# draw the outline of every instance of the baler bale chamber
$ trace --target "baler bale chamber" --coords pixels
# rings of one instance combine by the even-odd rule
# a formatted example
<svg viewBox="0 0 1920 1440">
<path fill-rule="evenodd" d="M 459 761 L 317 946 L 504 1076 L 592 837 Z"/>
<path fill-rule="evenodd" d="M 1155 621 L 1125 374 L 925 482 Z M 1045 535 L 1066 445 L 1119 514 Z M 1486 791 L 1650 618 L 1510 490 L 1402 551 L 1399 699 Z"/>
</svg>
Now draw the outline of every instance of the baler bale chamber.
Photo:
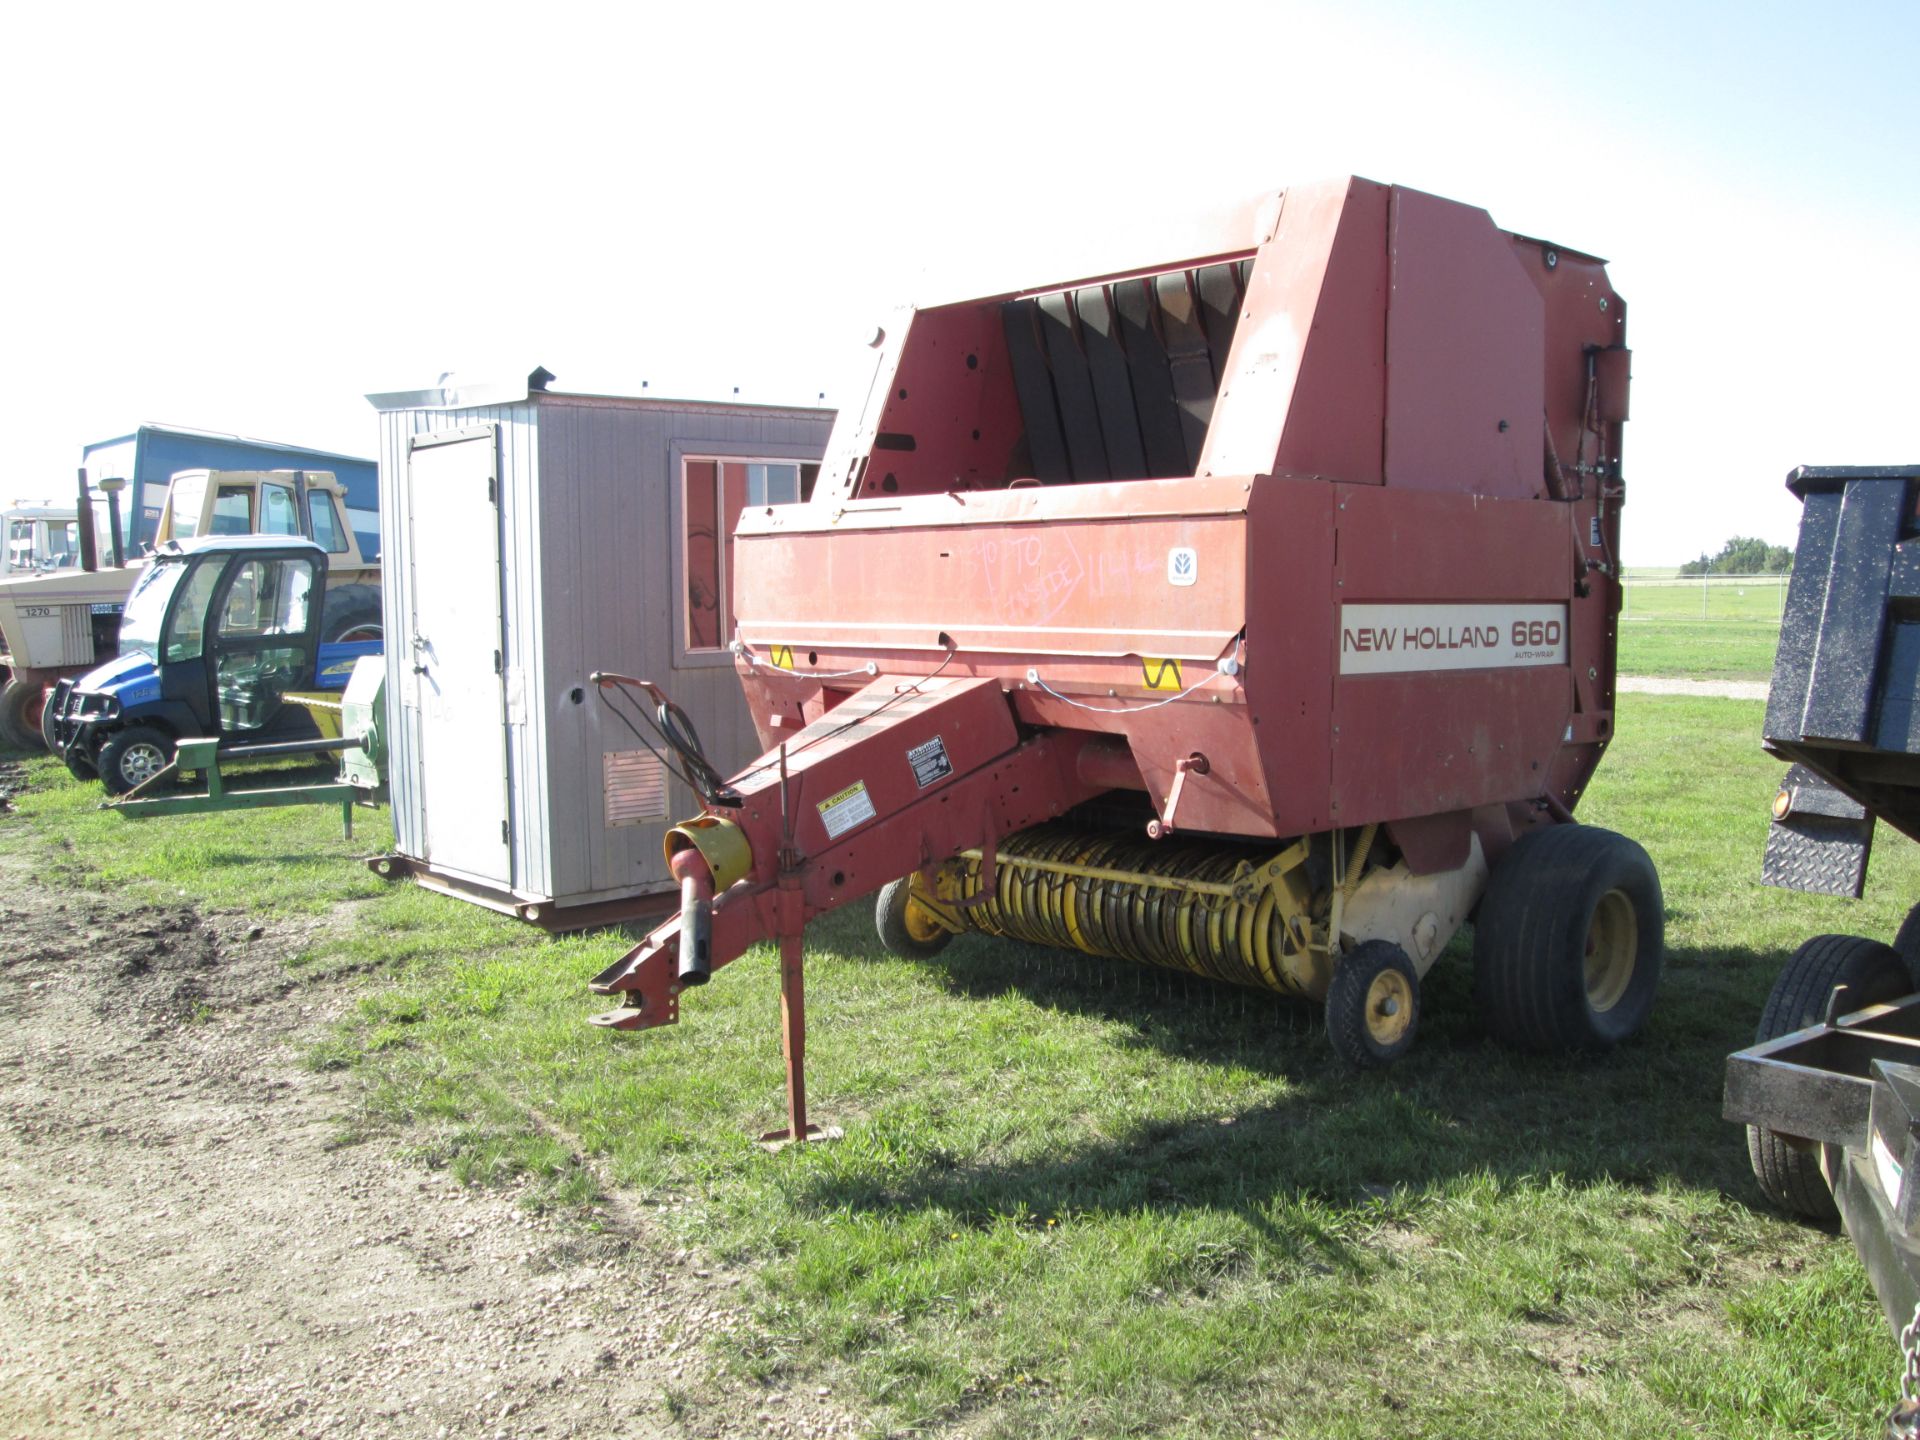
<svg viewBox="0 0 1920 1440">
<path fill-rule="evenodd" d="M 1357 1064 L 1389 1061 L 1412 1041 L 1422 976 L 1474 911 L 1479 1003 L 1493 1032 L 1535 1050 L 1597 1050 L 1632 1035 L 1650 1011 L 1664 930 L 1658 879 L 1639 845 L 1571 818 L 1612 734 L 1626 364 L 1624 309 L 1599 259 L 1498 230 L 1483 211 L 1401 188 L 1346 179 L 1274 195 L 1192 257 L 1103 276 L 913 311 L 883 331 L 865 405 L 842 411 L 811 502 L 747 512 L 736 533 L 735 658 L 767 755 L 707 797 L 706 811 L 668 836 L 684 909 L 594 982 L 623 1003 L 598 1021 L 631 1029 L 675 1020 L 680 993 L 761 937 L 781 937 L 791 1046 L 798 1047 L 800 927 L 808 917 L 876 893 L 880 935 L 897 951 L 927 954 L 969 929 L 1162 965 L 1325 1003 L 1334 1047 Z"/>
</svg>

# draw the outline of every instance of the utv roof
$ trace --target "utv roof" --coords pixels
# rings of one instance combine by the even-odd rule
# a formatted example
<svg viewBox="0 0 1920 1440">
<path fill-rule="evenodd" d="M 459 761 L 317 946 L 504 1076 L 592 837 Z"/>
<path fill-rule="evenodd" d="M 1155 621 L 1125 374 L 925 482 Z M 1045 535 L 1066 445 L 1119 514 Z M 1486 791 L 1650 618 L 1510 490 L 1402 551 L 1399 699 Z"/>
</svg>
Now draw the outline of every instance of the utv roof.
<svg viewBox="0 0 1920 1440">
<path fill-rule="evenodd" d="M 297 550 L 325 554 L 324 548 L 303 536 L 249 534 L 202 536 L 164 542 L 154 551 L 157 557 L 193 556 L 213 552 L 225 553 L 237 552 Z"/>
</svg>

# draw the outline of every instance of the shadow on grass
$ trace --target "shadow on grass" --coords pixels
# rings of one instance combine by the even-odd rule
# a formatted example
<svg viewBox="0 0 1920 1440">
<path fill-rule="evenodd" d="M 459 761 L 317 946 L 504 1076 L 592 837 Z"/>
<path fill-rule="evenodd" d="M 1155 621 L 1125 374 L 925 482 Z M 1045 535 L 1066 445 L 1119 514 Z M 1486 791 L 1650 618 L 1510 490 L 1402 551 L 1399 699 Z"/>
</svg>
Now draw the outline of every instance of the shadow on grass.
<svg viewBox="0 0 1920 1440">
<path fill-rule="evenodd" d="M 1185 1061 L 1233 1066 L 1286 1082 L 1284 1096 L 1247 1109 L 1150 1123 L 1072 1152 L 1002 1164 L 945 1156 L 881 1174 L 820 1174 L 805 1199 L 822 1208 L 885 1212 L 937 1207 L 980 1222 L 999 1215 L 1213 1208 L 1239 1212 L 1260 1229 L 1275 1203 L 1304 1195 L 1347 1206 L 1432 1188 L 1461 1177 L 1488 1176 L 1500 1183 L 1620 1184 L 1650 1190 L 1669 1185 L 1711 1190 L 1752 1207 L 1762 1202 L 1748 1172 L 1743 1131 L 1719 1118 L 1725 1056 L 1746 1044 L 1782 956 L 1742 949 L 1671 951 L 1653 1019 L 1638 1038 L 1605 1057 L 1544 1057 L 1518 1053 L 1487 1038 L 1474 1013 L 1471 960 L 1459 944 L 1426 977 L 1420 1038 L 1414 1050 L 1387 1072 L 1353 1073 L 1340 1066 L 1327 1046 L 1317 1009 L 1101 961 L 1003 942 L 961 943 L 928 963 L 954 993 L 984 997 L 1018 991 L 1038 1005 L 1113 1022 L 1123 1044 L 1147 1046 Z"/>
</svg>

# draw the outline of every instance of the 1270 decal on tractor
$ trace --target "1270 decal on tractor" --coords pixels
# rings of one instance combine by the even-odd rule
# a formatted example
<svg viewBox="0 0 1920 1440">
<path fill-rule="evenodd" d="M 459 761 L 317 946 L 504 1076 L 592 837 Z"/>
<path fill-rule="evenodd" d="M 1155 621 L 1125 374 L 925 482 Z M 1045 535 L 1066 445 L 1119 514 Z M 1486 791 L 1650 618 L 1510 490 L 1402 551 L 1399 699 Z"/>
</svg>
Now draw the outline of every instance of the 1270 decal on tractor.
<svg viewBox="0 0 1920 1440">
<path fill-rule="evenodd" d="M 329 561 L 323 547 L 297 537 L 254 535 L 204 538 L 162 544 L 131 593 L 121 622 L 119 657 L 76 680 L 61 680 L 48 705 L 45 729 L 50 744 L 78 777 L 98 775 L 109 792 L 118 796 L 159 774 L 172 760 L 177 741 L 205 737 L 251 741 L 311 739 L 319 727 L 295 697 L 303 690 L 343 690 L 357 658 L 382 653 L 379 640 L 322 645 L 322 605 Z"/>
</svg>

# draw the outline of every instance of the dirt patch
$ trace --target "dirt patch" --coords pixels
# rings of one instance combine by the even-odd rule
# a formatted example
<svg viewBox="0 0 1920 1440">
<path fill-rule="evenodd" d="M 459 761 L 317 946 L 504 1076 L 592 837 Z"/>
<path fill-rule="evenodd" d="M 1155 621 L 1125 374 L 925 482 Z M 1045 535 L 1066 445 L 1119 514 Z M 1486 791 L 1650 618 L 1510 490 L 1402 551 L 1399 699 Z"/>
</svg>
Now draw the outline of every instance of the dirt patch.
<svg viewBox="0 0 1920 1440">
<path fill-rule="evenodd" d="M 740 1277 L 656 1243 L 643 1212 L 611 1198 L 599 1227 L 529 1215 L 507 1194 L 463 1188 L 444 1174 L 396 1159 L 391 1138 L 342 1144 L 343 1118 L 356 1110 L 355 1079 L 301 1068 L 298 1053 L 351 998 L 354 981 L 297 982 L 282 962 L 311 940 L 313 924 L 260 926 L 248 917 L 44 887 L 0 833 L 0 882 L 7 939 L 0 960 L 0 1250 L 0 1435 L 28 1440 L 56 1437 L 360 1436 L 399 1437 L 853 1434 L 857 1426 L 831 1395 L 772 1393 L 717 1373 L 708 1342 L 743 1325 Z"/>
</svg>

